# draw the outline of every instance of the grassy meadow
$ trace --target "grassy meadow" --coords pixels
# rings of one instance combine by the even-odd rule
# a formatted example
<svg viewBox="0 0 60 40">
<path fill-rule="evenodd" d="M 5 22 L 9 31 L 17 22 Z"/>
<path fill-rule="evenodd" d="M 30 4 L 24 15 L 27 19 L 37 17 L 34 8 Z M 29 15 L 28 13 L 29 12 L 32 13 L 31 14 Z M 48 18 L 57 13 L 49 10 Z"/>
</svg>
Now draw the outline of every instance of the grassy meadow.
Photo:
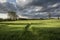
<svg viewBox="0 0 60 40">
<path fill-rule="evenodd" d="M 25 20 L 11 21 L 4 21 L 0 22 L 0 40 L 60 40 L 60 20 L 55 20 L 51 19 L 53 20 Z M 29 25 L 28 26 L 28 24 L 29 24 Z"/>
</svg>

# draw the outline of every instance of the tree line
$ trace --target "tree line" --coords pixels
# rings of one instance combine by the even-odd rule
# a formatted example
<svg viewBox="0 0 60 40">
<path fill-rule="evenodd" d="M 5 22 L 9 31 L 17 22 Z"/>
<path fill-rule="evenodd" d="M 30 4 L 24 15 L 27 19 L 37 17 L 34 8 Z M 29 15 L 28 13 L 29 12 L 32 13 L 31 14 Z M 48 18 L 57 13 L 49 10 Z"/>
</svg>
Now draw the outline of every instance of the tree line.
<svg viewBox="0 0 60 40">
<path fill-rule="evenodd" d="M 17 16 L 16 12 L 12 11 L 8 11 L 8 20 L 17 20 L 18 18 L 18 14 Z M 52 13 L 48 12 L 48 19 L 51 19 L 51 14 Z M 57 15 L 57 19 L 59 20 L 60 15 Z M 42 20 L 44 18 L 39 18 Z M 2 20 L 1 18 L 0 20 Z M 25 20 L 24 18 L 23 20 Z M 22 18 L 21 17 L 21 19 L 22 19 Z"/>
</svg>

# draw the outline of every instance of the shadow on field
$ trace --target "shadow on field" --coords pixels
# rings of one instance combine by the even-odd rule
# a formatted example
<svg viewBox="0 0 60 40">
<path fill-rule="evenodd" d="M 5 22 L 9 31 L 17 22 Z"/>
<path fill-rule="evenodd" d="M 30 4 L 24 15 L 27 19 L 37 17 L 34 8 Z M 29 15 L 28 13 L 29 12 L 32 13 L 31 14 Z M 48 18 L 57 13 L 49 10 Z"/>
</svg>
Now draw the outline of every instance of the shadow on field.
<svg viewBox="0 0 60 40">
<path fill-rule="evenodd" d="M 9 29 L 8 28 L 8 26 L 4 24 L 0 25 L 0 31 L 3 30 Z"/>
<path fill-rule="evenodd" d="M 0 40 L 60 40 L 60 30 L 59 32 L 60 28 L 48 28 L 44 27 L 46 28 L 42 27 L 39 28 L 35 27 L 31 27 L 31 30 L 29 30 L 29 27 L 32 25 L 28 24 L 27 24 L 24 30 L 16 30 L 12 31 L 8 29 L 10 29 L 9 26 L 5 25 L 0 25 Z M 8 31 L 5 31 L 6 30 Z"/>
<path fill-rule="evenodd" d="M 36 34 L 37 36 L 37 40 L 60 40 L 60 30 L 59 32 L 60 28 L 55 27 L 57 28 L 45 28 L 47 27 L 43 28 L 45 27 L 38 28 L 32 27 L 32 32 Z"/>
</svg>

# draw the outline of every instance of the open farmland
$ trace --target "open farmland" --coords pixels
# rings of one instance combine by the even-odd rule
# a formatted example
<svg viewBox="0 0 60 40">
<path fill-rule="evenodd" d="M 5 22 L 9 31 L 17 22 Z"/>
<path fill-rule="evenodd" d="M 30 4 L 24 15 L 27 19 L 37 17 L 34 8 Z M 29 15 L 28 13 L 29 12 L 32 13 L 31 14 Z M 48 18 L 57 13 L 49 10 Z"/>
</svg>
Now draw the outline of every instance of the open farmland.
<svg viewBox="0 0 60 40">
<path fill-rule="evenodd" d="M 19 20 L 19 21 L 3 21 L 3 22 L 0 22 L 0 40 L 60 40 L 60 20 Z M 28 30 L 26 30 L 26 27 L 29 27 L 27 28 Z M 29 23 L 30 25 L 28 25 Z M 28 26 L 27 26 L 28 25 Z"/>
</svg>

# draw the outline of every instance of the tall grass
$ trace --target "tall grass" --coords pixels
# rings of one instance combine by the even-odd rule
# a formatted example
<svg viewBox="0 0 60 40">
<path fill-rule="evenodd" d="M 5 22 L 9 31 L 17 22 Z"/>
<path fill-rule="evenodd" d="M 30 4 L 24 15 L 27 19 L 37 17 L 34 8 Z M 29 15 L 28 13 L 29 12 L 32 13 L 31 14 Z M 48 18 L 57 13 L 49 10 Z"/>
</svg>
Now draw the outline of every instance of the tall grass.
<svg viewBox="0 0 60 40">
<path fill-rule="evenodd" d="M 9 22 L 0 22 L 0 40 L 60 40 L 60 31 L 59 30 L 60 30 L 60 21 L 59 20 L 35 20 L 33 21 L 33 20 L 28 20 L 28 21 L 13 21 L 13 22 L 9 21 Z M 20 23 L 20 22 L 22 22 Z M 28 24 L 28 23 L 30 23 Z M 35 22 L 36 21 L 36 22 Z M 21 24 L 22 23 L 22 24 Z"/>
</svg>

